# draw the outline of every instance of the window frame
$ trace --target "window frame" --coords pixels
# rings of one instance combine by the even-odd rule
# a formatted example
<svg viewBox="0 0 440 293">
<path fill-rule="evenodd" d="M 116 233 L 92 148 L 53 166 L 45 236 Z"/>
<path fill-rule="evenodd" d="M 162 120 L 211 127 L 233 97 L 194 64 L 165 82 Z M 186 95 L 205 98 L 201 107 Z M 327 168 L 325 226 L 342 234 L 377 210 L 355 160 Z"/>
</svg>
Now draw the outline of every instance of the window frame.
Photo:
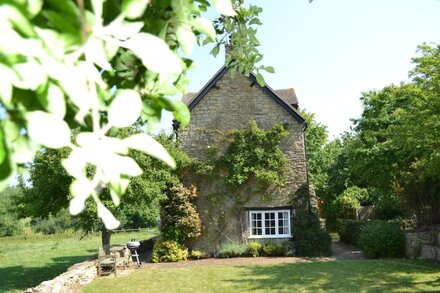
<svg viewBox="0 0 440 293">
<path fill-rule="evenodd" d="M 249 234 L 248 238 L 253 239 L 281 238 L 292 238 L 291 223 L 291 216 L 292 212 L 291 209 L 282 208 L 280 209 L 248 209 L 248 220 Z M 266 213 L 275 213 L 275 228 L 276 234 L 266 234 L 266 230 L 265 217 Z M 287 222 L 288 234 L 278 234 L 280 228 L 278 214 L 282 212 L 287 212 Z M 261 223 L 262 235 L 254 235 L 252 234 L 254 226 L 253 225 L 252 214 L 261 214 Z M 280 227 L 285 227 L 284 225 Z"/>
</svg>

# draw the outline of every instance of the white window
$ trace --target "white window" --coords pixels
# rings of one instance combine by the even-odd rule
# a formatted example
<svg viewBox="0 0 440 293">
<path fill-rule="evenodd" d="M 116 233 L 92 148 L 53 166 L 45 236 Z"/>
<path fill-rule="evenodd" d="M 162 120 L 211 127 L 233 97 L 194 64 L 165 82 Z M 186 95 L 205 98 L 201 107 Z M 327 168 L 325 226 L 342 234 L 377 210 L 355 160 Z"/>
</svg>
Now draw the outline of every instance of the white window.
<svg viewBox="0 0 440 293">
<path fill-rule="evenodd" d="M 250 238 L 282 238 L 291 237 L 290 220 L 290 210 L 250 210 L 249 213 L 249 218 Z"/>
</svg>

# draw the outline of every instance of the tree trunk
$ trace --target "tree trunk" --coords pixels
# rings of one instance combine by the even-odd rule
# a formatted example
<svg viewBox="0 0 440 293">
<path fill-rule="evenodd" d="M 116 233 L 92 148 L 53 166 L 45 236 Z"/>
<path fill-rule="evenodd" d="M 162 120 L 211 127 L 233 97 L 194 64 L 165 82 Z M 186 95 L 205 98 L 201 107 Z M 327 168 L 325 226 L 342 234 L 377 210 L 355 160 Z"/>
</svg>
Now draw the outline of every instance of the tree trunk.
<svg viewBox="0 0 440 293">
<path fill-rule="evenodd" d="M 110 241 L 112 233 L 111 231 L 106 229 L 104 225 L 103 223 L 101 231 L 102 243 L 102 245 L 107 255 L 108 253 L 109 255 Z"/>
</svg>

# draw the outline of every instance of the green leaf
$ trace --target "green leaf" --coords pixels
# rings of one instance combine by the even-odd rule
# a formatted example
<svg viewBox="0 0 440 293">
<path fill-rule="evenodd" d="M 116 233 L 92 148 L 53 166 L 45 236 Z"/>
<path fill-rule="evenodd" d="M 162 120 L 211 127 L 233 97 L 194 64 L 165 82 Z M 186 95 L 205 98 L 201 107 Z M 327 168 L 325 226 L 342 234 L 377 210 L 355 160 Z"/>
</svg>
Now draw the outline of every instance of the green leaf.
<svg viewBox="0 0 440 293">
<path fill-rule="evenodd" d="M 35 36 L 35 32 L 32 25 L 28 19 L 15 7 L 11 5 L 0 5 L 0 18 L 4 19 L 9 20 L 12 24 L 19 32 L 28 37 L 32 37 Z"/>
<path fill-rule="evenodd" d="M 7 146 L 5 144 L 5 140 L 4 133 L 2 128 L 0 128 L 0 163 L 2 163 L 6 158 L 7 150 Z"/>
<path fill-rule="evenodd" d="M 226 16 L 233 16 L 236 14 L 232 6 L 232 4 L 230 0 L 212 0 L 213 3 L 218 12 Z"/>
<path fill-rule="evenodd" d="M 266 85 L 265 82 L 264 77 L 260 74 L 262 73 L 258 73 L 256 76 L 256 79 L 258 83 L 261 87 L 264 87 Z"/>
<path fill-rule="evenodd" d="M 25 89 L 36 90 L 40 85 L 44 84 L 47 80 L 47 76 L 45 71 L 43 67 L 34 59 L 29 59 L 27 63 L 20 63 L 15 65 L 14 68 L 19 78 L 14 81 L 14 85 L 19 88 Z"/>
<path fill-rule="evenodd" d="M 137 176 L 141 175 L 143 172 L 135 160 L 130 157 L 117 155 L 116 154 L 109 157 L 112 161 L 108 166 L 110 166 L 115 169 L 121 174 L 123 174 L 134 177 Z M 106 171 L 105 169 L 104 172 Z"/>
<path fill-rule="evenodd" d="M 4 106 L 9 107 L 11 102 L 12 96 L 12 91 L 13 87 L 12 84 L 15 73 L 13 70 L 8 67 L 7 67 L 2 64 L 0 64 L 0 76 L 2 77 L 2 81 L 0 83 L 0 98 Z"/>
<path fill-rule="evenodd" d="M 220 46 L 217 44 L 211 51 L 210 53 L 215 57 L 217 56 L 220 50 Z"/>
<path fill-rule="evenodd" d="M 182 48 L 183 52 L 187 55 L 191 54 L 192 51 L 196 43 L 196 38 L 194 34 L 187 25 L 181 25 L 177 28 L 176 32 L 176 36 L 178 41 Z"/>
<path fill-rule="evenodd" d="M 133 19 L 141 17 L 143 15 L 148 3 L 151 1 L 149 0 L 123 0 L 121 6 L 123 15 L 130 19 Z"/>
<path fill-rule="evenodd" d="M 103 2 L 106 0 L 91 0 L 93 9 L 93 11 L 97 20 L 99 20 L 100 23 L 102 23 L 102 18 L 103 6 Z"/>
<path fill-rule="evenodd" d="M 27 11 L 31 19 L 35 17 L 41 10 L 43 5 L 43 0 L 28 0 L 26 4 L 27 4 Z"/>
<path fill-rule="evenodd" d="M 27 127 L 29 135 L 35 142 L 51 148 L 59 148 L 70 145 L 70 129 L 66 122 L 61 119 L 55 115 L 41 111 L 34 111 L 32 112 L 28 112 L 27 117 Z"/>
<path fill-rule="evenodd" d="M 112 200 L 116 207 L 118 207 L 120 204 L 120 199 L 125 192 L 128 186 L 130 181 L 127 179 L 122 178 L 118 181 L 114 181 L 110 183 L 110 193 Z"/>
<path fill-rule="evenodd" d="M 194 19 L 192 22 L 192 24 L 195 30 L 199 31 L 198 32 L 206 34 L 211 41 L 215 41 L 216 33 L 214 28 L 212 22 L 202 17 L 201 17 Z"/>
<path fill-rule="evenodd" d="M 4 133 L 2 128 L 0 128 L 0 191 L 2 190 L 8 185 L 9 181 L 12 176 L 14 172 L 14 170 L 9 157 L 9 151 L 5 142 L 5 140 Z"/>
<path fill-rule="evenodd" d="M 174 118 L 181 122 L 182 127 L 186 127 L 188 124 L 190 120 L 190 113 L 188 108 L 185 103 L 181 101 L 164 97 L 159 98 L 159 99 L 163 108 L 173 113 Z"/>
<path fill-rule="evenodd" d="M 21 135 L 13 141 L 13 146 L 14 152 L 13 150 L 12 156 L 13 160 L 17 163 L 27 163 L 31 162 L 35 154 L 38 149 L 37 145 L 30 140 L 28 136 Z"/>
<path fill-rule="evenodd" d="M 117 19 L 111 23 L 107 28 L 109 33 L 119 40 L 125 40 L 135 35 L 140 32 L 145 23 L 141 22 L 134 22 L 122 21 L 119 19 Z"/>
<path fill-rule="evenodd" d="M 265 66 L 261 69 L 263 69 L 268 72 L 271 73 L 275 73 L 275 71 L 273 67 L 271 66 Z"/>
<path fill-rule="evenodd" d="M 119 227 L 120 223 L 106 207 L 100 202 L 98 202 L 97 205 L 97 213 L 98 215 L 102 220 L 106 228 L 106 229 L 111 230 L 115 229 Z"/>
<path fill-rule="evenodd" d="M 174 169 L 176 166 L 174 159 L 170 156 L 167 150 L 157 141 L 152 137 L 144 133 L 139 133 L 124 139 L 123 141 L 129 148 L 141 151 L 157 159 L 161 160 Z"/>
<path fill-rule="evenodd" d="M 74 196 L 69 204 L 69 211 L 71 215 L 77 215 L 82 212 L 85 208 L 85 203 L 86 199 L 90 196 L 93 191 L 94 193 L 95 186 L 91 182 L 91 181 L 85 178 L 77 179 L 72 182 L 70 186 L 70 193 Z"/>
<path fill-rule="evenodd" d="M 79 178 L 84 178 L 85 176 L 85 169 L 88 162 L 87 161 L 87 153 L 81 148 L 75 148 L 71 153 L 68 158 L 63 160 L 62 165 L 65 169 L 72 177 Z"/>
<path fill-rule="evenodd" d="M 108 112 L 109 123 L 116 127 L 127 127 L 133 124 L 139 117 L 141 113 L 142 109 L 142 101 L 139 95 L 135 90 L 120 90 L 110 105 Z"/>
<path fill-rule="evenodd" d="M 134 54 L 141 59 L 144 66 L 153 71 L 159 73 L 173 73 L 180 74 L 182 71 L 182 66 L 180 58 L 170 50 L 167 44 L 161 39 L 153 35 L 146 33 L 139 33 L 125 42 L 124 46 L 133 51 Z"/>
<path fill-rule="evenodd" d="M 106 52 L 104 48 L 104 44 L 103 41 L 95 38 L 89 38 L 89 39 L 86 46 L 85 51 L 87 57 L 102 69 L 107 70 L 112 70 L 112 68 L 110 64 L 107 59 Z"/>
<path fill-rule="evenodd" d="M 47 98 L 48 103 L 47 110 L 51 113 L 60 118 L 64 118 L 66 111 L 66 107 L 65 103 L 64 94 L 61 89 L 57 86 L 53 84 L 50 84 L 48 89 Z"/>
<path fill-rule="evenodd" d="M 8 185 L 11 179 L 12 179 L 15 172 L 14 173 L 14 168 L 9 159 L 7 157 L 0 165 L 0 191 L 4 190 Z"/>
</svg>

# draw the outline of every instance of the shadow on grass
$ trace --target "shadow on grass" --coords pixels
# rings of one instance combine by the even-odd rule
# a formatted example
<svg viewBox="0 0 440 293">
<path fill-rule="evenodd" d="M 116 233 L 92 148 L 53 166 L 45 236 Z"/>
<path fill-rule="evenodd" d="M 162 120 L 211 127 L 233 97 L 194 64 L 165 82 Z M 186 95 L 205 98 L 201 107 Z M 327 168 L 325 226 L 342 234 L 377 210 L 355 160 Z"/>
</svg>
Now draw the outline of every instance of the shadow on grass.
<svg viewBox="0 0 440 293">
<path fill-rule="evenodd" d="M 90 254 L 86 255 L 61 257 L 52 258 L 53 263 L 51 263 L 41 267 L 25 267 L 17 263 L 17 266 L 0 267 L 0 292 L 15 291 L 21 291 L 31 287 L 33 287 L 46 280 L 50 280 L 64 272 L 71 266 L 80 262 L 91 259 Z M 87 252 L 95 252 L 95 250 L 90 250 Z"/>
<path fill-rule="evenodd" d="M 377 260 L 371 261 L 364 260 L 360 261 L 344 261 L 298 264 L 287 264 L 272 266 L 242 266 L 239 276 L 221 281 L 226 282 L 232 282 L 239 288 L 243 285 L 247 290 L 268 291 L 334 292 L 399 292 L 406 291 L 421 292 L 440 292 L 440 265 L 426 262 L 402 260 Z"/>
</svg>

